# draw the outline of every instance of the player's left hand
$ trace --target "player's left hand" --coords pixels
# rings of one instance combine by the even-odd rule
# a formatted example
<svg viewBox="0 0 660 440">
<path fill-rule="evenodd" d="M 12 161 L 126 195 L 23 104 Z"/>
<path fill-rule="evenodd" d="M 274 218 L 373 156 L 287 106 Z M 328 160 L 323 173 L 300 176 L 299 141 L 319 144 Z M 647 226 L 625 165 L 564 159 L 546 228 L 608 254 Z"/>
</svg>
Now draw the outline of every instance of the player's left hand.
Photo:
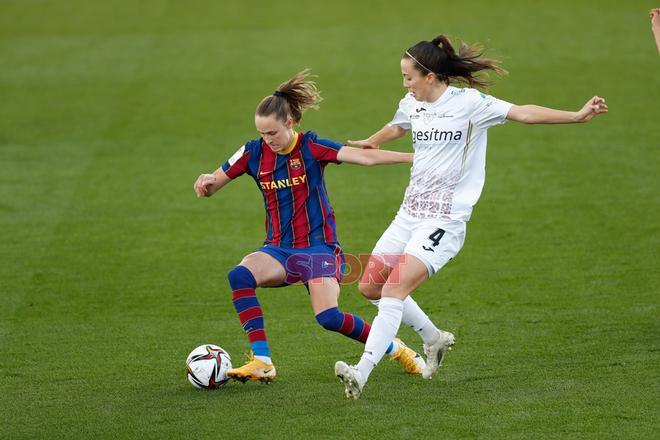
<svg viewBox="0 0 660 440">
<path fill-rule="evenodd" d="M 605 102 L 605 99 L 601 97 L 595 96 L 587 102 L 577 114 L 577 122 L 586 122 L 590 120 L 597 115 L 608 112 L 608 107 Z"/>
<path fill-rule="evenodd" d="M 195 182 L 194 187 L 195 192 L 198 197 L 207 196 L 207 197 L 211 195 L 209 190 L 211 186 L 216 182 L 215 176 L 211 174 L 201 174 Z"/>
</svg>

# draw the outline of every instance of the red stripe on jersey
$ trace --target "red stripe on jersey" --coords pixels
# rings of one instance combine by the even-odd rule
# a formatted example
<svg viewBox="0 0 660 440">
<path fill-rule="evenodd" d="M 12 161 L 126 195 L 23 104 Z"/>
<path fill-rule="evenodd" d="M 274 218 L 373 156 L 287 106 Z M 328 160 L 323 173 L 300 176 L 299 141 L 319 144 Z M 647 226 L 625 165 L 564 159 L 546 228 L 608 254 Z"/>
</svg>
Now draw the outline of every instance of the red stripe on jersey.
<svg viewBox="0 0 660 440">
<path fill-rule="evenodd" d="M 232 165 L 224 172 L 230 179 L 234 179 L 247 171 L 249 162 L 250 152 L 249 150 L 245 150 L 242 156 Z"/>
<path fill-rule="evenodd" d="M 303 157 L 299 146 L 304 136 L 300 135 L 298 144 L 291 154 L 287 161 L 287 167 L 290 182 L 299 182 L 292 185 L 293 211 L 291 223 L 293 234 L 293 247 L 310 247 L 310 224 L 307 212 L 307 201 L 310 191 Z"/>
<path fill-rule="evenodd" d="M 337 163 L 337 156 L 339 150 L 320 144 L 310 141 L 308 143 L 310 152 L 311 152 L 313 157 L 318 161 L 326 161 L 333 162 Z"/>
<path fill-rule="evenodd" d="M 348 335 L 353 332 L 354 328 L 354 318 L 352 314 L 348 313 L 344 313 L 344 319 L 340 328 L 339 331 L 341 334 Z"/>
<path fill-rule="evenodd" d="M 263 341 L 267 340 L 266 339 L 266 335 L 264 330 L 262 329 L 258 329 L 248 333 L 248 338 L 250 342 Z"/>
<path fill-rule="evenodd" d="M 341 280 L 342 278 L 342 261 L 341 250 L 338 247 L 336 250 L 335 248 L 336 260 L 336 272 L 335 276 L 337 280 Z M 339 249 L 339 253 L 338 254 L 338 249 Z"/>
<path fill-rule="evenodd" d="M 269 243 L 279 247 L 281 238 L 280 218 L 279 205 L 277 197 L 277 191 L 272 184 L 263 189 L 262 182 L 272 183 L 274 178 L 274 171 L 276 164 L 277 156 L 266 143 L 265 141 L 262 141 L 262 153 L 257 177 L 266 199 L 267 210 L 270 215 L 270 219 L 272 230 L 272 239 Z"/>
<path fill-rule="evenodd" d="M 363 329 L 357 340 L 361 342 L 366 343 L 366 341 L 370 332 L 371 327 L 370 324 L 365 321 Z"/>
<path fill-rule="evenodd" d="M 337 242 L 338 240 L 335 231 L 332 227 L 330 221 L 326 222 L 326 226 L 332 238 L 332 242 Z M 334 213 L 330 213 L 329 217 L 332 221 L 332 223 L 336 225 L 336 221 Z"/>
<path fill-rule="evenodd" d="M 254 318 L 261 317 L 263 316 L 262 310 L 260 306 L 256 306 L 251 308 L 250 308 L 241 312 L 238 314 L 240 322 L 244 323 Z"/>
</svg>

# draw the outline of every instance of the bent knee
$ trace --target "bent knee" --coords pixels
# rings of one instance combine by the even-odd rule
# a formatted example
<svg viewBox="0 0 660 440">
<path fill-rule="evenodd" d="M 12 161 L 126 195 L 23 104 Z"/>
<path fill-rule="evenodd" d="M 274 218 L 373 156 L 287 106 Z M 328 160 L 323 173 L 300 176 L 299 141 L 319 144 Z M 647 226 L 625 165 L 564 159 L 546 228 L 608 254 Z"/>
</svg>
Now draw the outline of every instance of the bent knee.
<svg viewBox="0 0 660 440">
<path fill-rule="evenodd" d="M 228 278 L 230 285 L 232 289 L 247 288 L 256 288 L 257 283 L 253 274 L 249 269 L 242 265 L 238 265 L 231 270 L 228 274 Z"/>
<path fill-rule="evenodd" d="M 381 295 L 382 285 L 376 284 L 372 282 L 363 282 L 361 281 L 358 286 L 359 290 L 364 297 L 370 300 L 375 300 L 380 299 Z"/>
</svg>

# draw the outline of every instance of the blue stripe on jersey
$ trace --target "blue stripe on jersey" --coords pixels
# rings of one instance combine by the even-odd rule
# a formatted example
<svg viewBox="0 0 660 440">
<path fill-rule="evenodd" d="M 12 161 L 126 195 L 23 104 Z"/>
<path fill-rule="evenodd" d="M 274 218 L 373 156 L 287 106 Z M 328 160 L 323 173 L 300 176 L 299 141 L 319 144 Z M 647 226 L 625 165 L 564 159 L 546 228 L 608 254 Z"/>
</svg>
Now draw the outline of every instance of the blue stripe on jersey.
<svg viewBox="0 0 660 440">
<path fill-rule="evenodd" d="M 266 198 L 264 196 L 264 206 L 266 213 L 266 227 L 267 231 L 266 242 L 271 242 L 273 238 L 273 230 L 271 220 L 271 215 L 269 210 L 268 209 Z"/>
<path fill-rule="evenodd" d="M 257 176 L 258 170 L 262 155 L 261 142 L 260 140 L 248 142 L 248 145 L 251 150 L 251 155 L 248 162 L 248 169 L 250 174 L 253 178 Z M 261 190 L 256 178 L 255 181 L 261 192 Z"/>
</svg>

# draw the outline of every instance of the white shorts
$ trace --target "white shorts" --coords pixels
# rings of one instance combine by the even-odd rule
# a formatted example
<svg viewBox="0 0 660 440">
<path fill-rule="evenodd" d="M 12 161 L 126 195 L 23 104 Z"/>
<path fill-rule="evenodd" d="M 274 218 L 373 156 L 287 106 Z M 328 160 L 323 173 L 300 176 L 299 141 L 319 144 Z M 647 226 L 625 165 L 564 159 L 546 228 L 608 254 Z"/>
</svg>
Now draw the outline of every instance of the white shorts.
<svg viewBox="0 0 660 440">
<path fill-rule="evenodd" d="M 463 245 L 466 233 L 466 223 L 461 221 L 438 219 L 417 219 L 400 211 L 375 245 L 372 255 L 383 255 L 387 265 L 392 266 L 392 256 L 398 256 L 404 254 L 412 255 L 419 259 L 427 266 L 429 277 L 441 268 L 457 254 Z"/>
</svg>

